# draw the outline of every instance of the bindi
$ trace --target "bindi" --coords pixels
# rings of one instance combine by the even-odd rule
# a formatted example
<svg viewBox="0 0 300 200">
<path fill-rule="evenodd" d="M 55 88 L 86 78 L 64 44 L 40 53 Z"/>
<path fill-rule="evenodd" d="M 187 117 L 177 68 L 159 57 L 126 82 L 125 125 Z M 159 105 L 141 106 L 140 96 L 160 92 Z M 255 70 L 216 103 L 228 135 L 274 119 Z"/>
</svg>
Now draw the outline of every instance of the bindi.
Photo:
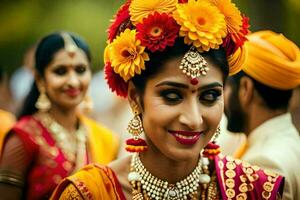
<svg viewBox="0 0 300 200">
<path fill-rule="evenodd" d="M 199 82 L 197 78 L 192 78 L 190 81 L 191 84 L 193 85 L 197 85 Z"/>
</svg>

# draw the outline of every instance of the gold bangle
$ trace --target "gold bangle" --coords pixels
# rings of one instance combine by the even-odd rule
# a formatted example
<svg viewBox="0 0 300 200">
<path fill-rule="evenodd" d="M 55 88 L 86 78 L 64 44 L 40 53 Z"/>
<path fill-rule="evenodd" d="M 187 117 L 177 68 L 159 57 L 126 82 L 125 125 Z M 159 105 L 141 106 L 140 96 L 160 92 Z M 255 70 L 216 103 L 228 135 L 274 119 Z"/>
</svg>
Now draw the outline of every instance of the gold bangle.
<svg viewBox="0 0 300 200">
<path fill-rule="evenodd" d="M 25 182 L 23 178 L 19 175 L 18 175 L 14 172 L 6 170 L 0 170 L 0 183 L 10 184 L 18 187 L 24 187 L 24 182 Z"/>
</svg>

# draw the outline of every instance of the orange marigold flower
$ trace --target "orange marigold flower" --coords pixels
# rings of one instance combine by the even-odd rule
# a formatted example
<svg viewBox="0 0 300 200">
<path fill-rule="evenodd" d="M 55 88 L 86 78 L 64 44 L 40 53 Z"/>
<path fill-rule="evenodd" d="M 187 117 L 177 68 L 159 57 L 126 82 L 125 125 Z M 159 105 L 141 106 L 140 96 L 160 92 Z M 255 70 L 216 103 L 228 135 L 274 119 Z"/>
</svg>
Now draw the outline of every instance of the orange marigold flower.
<svg viewBox="0 0 300 200">
<path fill-rule="evenodd" d="M 142 41 L 141 42 L 143 46 L 144 46 L 152 52 L 158 51 L 162 51 L 167 47 L 165 46 L 170 46 L 174 45 L 175 39 L 177 38 L 179 30 L 180 27 L 172 17 L 165 13 L 160 14 L 160 13 L 155 12 L 154 14 L 150 15 L 146 18 L 144 18 L 143 22 L 136 25 L 137 33 L 137 38 Z"/>
<path fill-rule="evenodd" d="M 231 38 L 227 38 L 225 42 L 228 47 L 229 44 L 230 48 L 230 54 L 234 53 L 237 49 L 238 48 L 242 46 L 246 40 L 247 40 L 245 36 L 247 35 L 249 26 L 248 19 L 241 15 L 241 13 L 238 9 L 235 4 L 230 1 L 232 0 L 209 0 L 212 2 L 218 7 L 221 12 L 225 17 L 225 19 L 227 26 L 228 35 Z M 228 41 L 231 40 L 233 41 Z"/>
<path fill-rule="evenodd" d="M 184 4 L 177 4 L 177 10 L 173 12 L 173 16 L 179 25 L 181 26 L 180 31 L 180 36 L 184 37 L 184 42 L 189 45 L 193 44 L 196 47 L 201 51 L 208 51 L 212 48 L 217 50 L 222 43 L 222 38 L 225 37 L 227 32 L 225 19 L 217 7 L 208 1 L 202 0 L 190 0 Z"/>
<path fill-rule="evenodd" d="M 168 14 L 173 12 L 176 8 L 177 0 L 132 0 L 131 4 L 129 8 L 130 15 L 131 17 L 131 21 L 132 21 L 134 25 L 142 22 L 143 18 L 145 18 L 149 15 L 155 12 L 162 13 L 166 13 Z"/>
<path fill-rule="evenodd" d="M 127 29 L 114 39 L 112 43 L 107 46 L 108 49 L 105 50 L 105 52 L 109 52 L 107 57 L 111 62 L 112 67 L 113 67 L 115 72 L 119 74 L 126 82 L 136 74 L 141 74 L 141 70 L 145 70 L 145 61 L 149 60 L 148 54 L 144 51 L 145 47 L 141 45 L 141 41 L 136 39 L 136 31 L 134 30 Z"/>
<path fill-rule="evenodd" d="M 228 33 L 237 33 L 241 30 L 242 24 L 242 17 L 240 12 L 233 2 L 230 1 L 232 0 L 209 0 L 214 3 L 225 17 L 227 28 Z"/>
</svg>

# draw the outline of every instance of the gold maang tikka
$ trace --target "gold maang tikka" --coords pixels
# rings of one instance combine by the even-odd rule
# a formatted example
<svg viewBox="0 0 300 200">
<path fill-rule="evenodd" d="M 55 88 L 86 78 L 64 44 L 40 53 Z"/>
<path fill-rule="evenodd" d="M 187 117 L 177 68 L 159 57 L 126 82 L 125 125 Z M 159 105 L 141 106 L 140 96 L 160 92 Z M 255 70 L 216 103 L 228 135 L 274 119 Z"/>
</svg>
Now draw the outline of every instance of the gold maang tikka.
<svg viewBox="0 0 300 200">
<path fill-rule="evenodd" d="M 206 60 L 204 58 L 197 49 L 194 46 L 189 49 L 189 50 L 184 56 L 179 67 L 182 71 L 185 74 L 193 79 L 200 77 L 202 75 L 206 75 L 209 68 L 208 68 Z"/>
<path fill-rule="evenodd" d="M 61 33 L 61 35 L 64 41 L 64 49 L 66 50 L 70 57 L 73 57 L 74 56 L 76 51 L 78 48 L 78 47 L 72 38 L 68 33 Z"/>
</svg>

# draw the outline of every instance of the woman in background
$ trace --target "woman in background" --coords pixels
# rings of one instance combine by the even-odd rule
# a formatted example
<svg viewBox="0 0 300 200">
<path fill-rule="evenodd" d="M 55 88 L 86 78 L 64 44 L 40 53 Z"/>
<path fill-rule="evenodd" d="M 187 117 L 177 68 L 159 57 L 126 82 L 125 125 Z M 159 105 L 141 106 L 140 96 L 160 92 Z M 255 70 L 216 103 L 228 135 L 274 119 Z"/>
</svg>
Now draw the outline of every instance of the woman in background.
<svg viewBox="0 0 300 200">
<path fill-rule="evenodd" d="M 90 63 L 91 59 L 89 49 L 86 43 L 79 37 L 73 34 L 65 32 L 53 33 L 43 38 L 38 44 L 35 55 L 35 81 L 25 102 L 17 123 L 6 136 L 3 142 L 3 147 L 1 151 L 0 172 L 0 187 L 1 199 L 44 199 L 49 198 L 52 192 L 61 179 L 72 174 L 85 165 L 91 162 L 107 163 L 114 159 L 117 152 L 117 141 L 111 132 L 78 112 L 78 105 L 84 101 L 91 78 L 91 74 Z"/>
</svg>

